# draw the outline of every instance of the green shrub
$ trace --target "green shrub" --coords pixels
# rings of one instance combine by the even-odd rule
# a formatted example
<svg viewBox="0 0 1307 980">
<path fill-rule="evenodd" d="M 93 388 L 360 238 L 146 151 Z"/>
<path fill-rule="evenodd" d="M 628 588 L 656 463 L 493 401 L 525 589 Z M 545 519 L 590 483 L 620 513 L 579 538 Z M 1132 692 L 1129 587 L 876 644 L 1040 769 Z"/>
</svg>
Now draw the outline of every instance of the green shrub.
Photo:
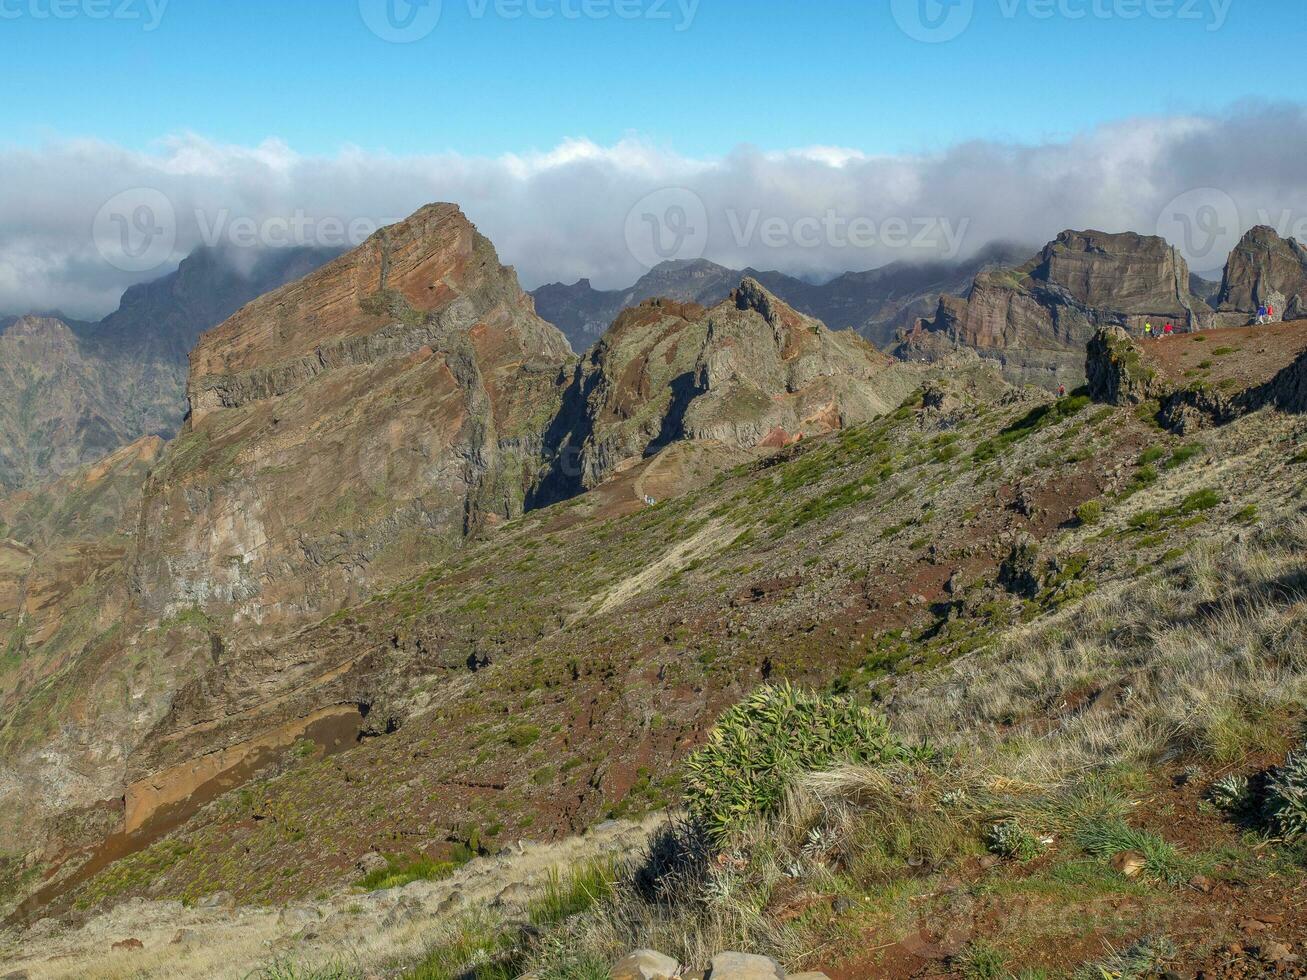
<svg viewBox="0 0 1307 980">
<path fill-rule="evenodd" d="M 1145 466 L 1159 461 L 1167 455 L 1167 451 L 1165 447 L 1155 445 L 1148 448 L 1138 457 L 1137 464 L 1140 466 Z"/>
<path fill-rule="evenodd" d="M 722 842 L 734 830 L 756 818 L 774 813 L 780 805 L 788 781 L 799 773 L 828 769 L 843 763 L 880 764 L 909 759 L 912 754 L 891 732 L 883 716 L 838 697 L 803 692 L 785 683 L 780 686 L 765 686 L 724 714 L 710 736 L 707 745 L 689 757 L 685 764 L 687 809 L 712 837 Z"/>
<path fill-rule="evenodd" d="M 1171 458 L 1166 465 L 1168 469 L 1177 467 L 1205 453 L 1205 447 L 1200 444 L 1194 444 L 1190 443 L 1177 448 Z"/>
<path fill-rule="evenodd" d="M 1003 980 L 1010 975 L 1006 966 L 1006 959 L 1000 951 L 984 940 L 978 940 L 968 944 L 956 958 L 956 964 L 958 971 L 965 980 Z"/>
<path fill-rule="evenodd" d="M 1166 963 L 1178 956 L 1178 949 L 1173 941 L 1164 936 L 1142 938 L 1125 949 L 1112 954 L 1103 960 L 1083 967 L 1073 975 L 1073 980 L 1134 980 L 1163 975 Z"/>
<path fill-rule="evenodd" d="M 1215 490 L 1207 489 L 1192 493 L 1186 497 L 1180 506 L 1180 514 L 1187 515 L 1208 510 L 1218 506 L 1221 502 L 1221 496 Z"/>
<path fill-rule="evenodd" d="M 1267 785 L 1266 812 L 1271 829 L 1278 835 L 1288 840 L 1297 840 L 1307 833 L 1307 750 L 1301 749 L 1290 753 L 1283 764 L 1274 771 Z"/>
<path fill-rule="evenodd" d="M 1090 525 L 1095 524 L 1101 519 L 1104 509 L 1102 499 L 1094 499 L 1081 504 L 1074 512 L 1082 525 Z"/>
<path fill-rule="evenodd" d="M 540 729 L 536 726 L 528 724 L 521 724 L 513 727 L 505 736 L 505 740 L 510 746 L 520 749 L 528 747 L 538 740 L 541 734 Z"/>
<path fill-rule="evenodd" d="M 1151 877 L 1174 884 L 1187 878 L 1184 859 L 1175 847 L 1154 833 L 1131 827 L 1119 819 L 1108 818 L 1088 821 L 1075 832 L 1075 842 L 1088 853 L 1097 857 L 1110 857 L 1121 852 L 1136 851 L 1144 856 L 1146 873 Z"/>
<path fill-rule="evenodd" d="M 358 886 L 368 891 L 376 891 L 399 887 L 420 880 L 438 880 L 451 876 L 458 867 L 458 863 L 451 861 L 439 862 L 423 856 L 409 859 L 389 857 L 387 867 L 371 872 L 358 882 Z"/>
<path fill-rule="evenodd" d="M 556 925 L 575 915 L 588 910 L 612 895 L 615 870 L 611 861 L 598 861 L 583 865 L 564 877 L 555 870 L 550 870 L 543 895 L 529 904 L 528 916 L 533 925 L 540 926 Z"/>
<path fill-rule="evenodd" d="M 1155 468 L 1150 465 L 1143 465 L 1137 471 L 1132 478 L 1131 483 L 1136 487 L 1145 487 L 1156 483 L 1159 477 Z"/>
<path fill-rule="evenodd" d="M 985 843 L 988 850 L 997 856 L 1020 861 L 1029 861 L 1039 856 L 1044 850 L 1043 844 L 1015 820 L 1008 820 L 992 825 L 985 834 Z"/>
</svg>

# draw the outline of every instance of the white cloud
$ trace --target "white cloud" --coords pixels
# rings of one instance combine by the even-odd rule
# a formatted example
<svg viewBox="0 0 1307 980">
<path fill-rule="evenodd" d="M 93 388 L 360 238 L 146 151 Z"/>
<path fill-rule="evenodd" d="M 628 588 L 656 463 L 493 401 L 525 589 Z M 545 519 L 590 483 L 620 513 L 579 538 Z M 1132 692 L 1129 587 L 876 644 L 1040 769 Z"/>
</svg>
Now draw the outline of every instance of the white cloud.
<svg viewBox="0 0 1307 980">
<path fill-rule="evenodd" d="M 1218 115 L 1129 119 L 1042 145 L 973 141 L 931 154 L 885 156 L 837 146 L 817 146 L 770 153 L 743 145 L 720 159 L 694 159 L 633 136 L 607 147 L 577 138 L 546 151 L 481 158 L 450 153 L 403 157 L 350 147 L 331 157 L 303 155 L 276 139 L 251 147 L 220 144 L 193 134 L 174 135 L 142 153 L 97 141 L 68 140 L 33 149 L 0 149 L 0 312 L 58 308 L 82 316 L 109 311 L 126 285 L 167 271 L 124 273 L 106 262 L 92 237 L 92 223 L 106 201 L 130 188 L 157 188 L 172 202 L 178 220 L 173 263 L 204 240 L 204 229 L 243 218 L 261 236 L 270 222 L 300 216 L 309 226 L 300 236 L 318 242 L 322 230 L 362 218 L 364 228 L 403 217 L 430 200 L 455 200 L 496 244 L 504 261 L 517 265 L 525 285 L 586 277 L 607 288 L 628 284 L 644 271 L 626 243 L 631 206 L 658 188 L 685 187 L 702 201 L 708 224 L 705 256 L 730 265 L 773 268 L 814 278 L 927 255 L 928 249 L 892 246 L 878 235 L 856 247 L 825 229 L 816 239 L 792 233 L 817 221 L 869 219 L 879 230 L 886 219 L 945 222 L 966 231 L 959 248 L 966 254 L 997 238 L 1039 244 L 1068 227 L 1155 233 L 1160 226 L 1195 229 L 1179 246 L 1190 253 L 1197 271 L 1217 269 L 1240 231 L 1266 219 L 1288 233 L 1307 231 L 1307 110 L 1297 105 L 1242 105 Z M 1183 198 L 1193 215 L 1168 215 L 1168 203 Z M 787 232 L 770 238 L 760 232 L 768 221 Z"/>
</svg>

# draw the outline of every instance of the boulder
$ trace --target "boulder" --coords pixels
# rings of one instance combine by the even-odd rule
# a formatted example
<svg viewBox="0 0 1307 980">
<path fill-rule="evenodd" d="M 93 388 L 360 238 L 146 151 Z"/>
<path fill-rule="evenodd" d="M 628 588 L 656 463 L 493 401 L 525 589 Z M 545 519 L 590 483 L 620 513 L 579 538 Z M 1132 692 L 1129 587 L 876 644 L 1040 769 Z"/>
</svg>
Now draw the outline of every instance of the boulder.
<svg viewBox="0 0 1307 980">
<path fill-rule="evenodd" d="M 652 950 L 644 949 L 632 952 L 613 967 L 611 975 L 612 980 L 671 980 L 679 975 L 680 966 L 677 960 Z"/>
<path fill-rule="evenodd" d="M 199 909 L 234 909 L 236 905 L 235 897 L 229 891 L 219 891 L 196 900 L 195 907 Z"/>
<path fill-rule="evenodd" d="M 388 861 L 384 856 L 374 851 L 369 851 L 359 857 L 355 864 L 356 870 L 362 875 L 366 875 L 388 868 Z"/>
<path fill-rule="evenodd" d="M 1008 554 L 1000 566 L 998 577 L 998 582 L 1011 593 L 1033 599 L 1038 594 L 1042 584 L 1040 572 L 1040 550 L 1038 542 L 1028 534 L 1020 533 L 1013 542 Z"/>
<path fill-rule="evenodd" d="M 713 958 L 709 975 L 714 980 L 786 980 L 786 972 L 776 961 L 768 957 L 735 952 L 723 952 Z"/>
</svg>

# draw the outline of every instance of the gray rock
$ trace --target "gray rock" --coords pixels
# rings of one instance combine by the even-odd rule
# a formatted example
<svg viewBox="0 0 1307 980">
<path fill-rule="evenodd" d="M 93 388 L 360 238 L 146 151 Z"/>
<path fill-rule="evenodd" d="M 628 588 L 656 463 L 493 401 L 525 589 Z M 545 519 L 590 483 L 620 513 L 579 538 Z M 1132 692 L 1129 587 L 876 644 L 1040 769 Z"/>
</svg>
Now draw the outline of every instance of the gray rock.
<svg viewBox="0 0 1307 980">
<path fill-rule="evenodd" d="M 614 966 L 611 975 L 611 980 L 668 980 L 679 975 L 680 966 L 677 960 L 652 950 L 642 949 L 630 954 Z"/>
<path fill-rule="evenodd" d="M 316 909 L 308 907 L 287 907 L 280 912 L 278 919 L 278 924 L 296 929 L 312 924 L 316 924 L 322 917 L 320 912 Z"/>
<path fill-rule="evenodd" d="M 195 907 L 201 909 L 234 909 L 237 903 L 232 893 L 225 891 L 220 891 L 196 900 Z"/>
<path fill-rule="evenodd" d="M 723 952 L 714 957 L 711 966 L 710 977 L 714 980 L 786 980 L 786 972 L 773 958 L 735 952 Z"/>
<path fill-rule="evenodd" d="M 355 867 L 362 876 L 384 869 L 388 866 L 388 860 L 383 856 L 373 850 L 360 856 L 355 863 Z"/>
<path fill-rule="evenodd" d="M 530 890 L 524 883 L 516 882 L 507 886 L 500 891 L 492 903 L 492 907 L 498 908 L 523 906 L 530 894 Z"/>
<path fill-rule="evenodd" d="M 790 974 L 787 980 L 829 980 L 826 974 L 816 971 L 811 971 L 798 974 Z"/>
<path fill-rule="evenodd" d="M 200 934 L 196 931 L 191 929 L 183 928 L 177 930 L 171 941 L 172 945 L 187 945 L 200 942 L 201 938 Z"/>
</svg>

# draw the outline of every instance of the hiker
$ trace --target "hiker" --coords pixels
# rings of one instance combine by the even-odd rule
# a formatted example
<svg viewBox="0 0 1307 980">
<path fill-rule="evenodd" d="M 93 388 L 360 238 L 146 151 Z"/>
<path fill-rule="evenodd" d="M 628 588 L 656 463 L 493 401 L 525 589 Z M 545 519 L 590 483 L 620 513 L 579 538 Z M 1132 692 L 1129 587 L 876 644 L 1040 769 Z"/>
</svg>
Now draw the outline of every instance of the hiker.
<svg viewBox="0 0 1307 980">
<path fill-rule="evenodd" d="M 1165 337 L 1171 337 L 1174 331 L 1173 325 L 1169 322 L 1165 324 L 1163 335 Z"/>
<path fill-rule="evenodd" d="M 1152 339 L 1153 335 L 1153 326 L 1150 322 L 1146 322 L 1144 326 L 1144 339 Z"/>
<path fill-rule="evenodd" d="M 1263 304 L 1258 306 L 1257 317 L 1257 321 L 1258 325 L 1264 325 L 1267 321 L 1267 306 Z"/>
<path fill-rule="evenodd" d="M 1268 303 L 1267 306 L 1267 323 L 1275 323 L 1275 311 L 1272 304 Z"/>
<path fill-rule="evenodd" d="M 1065 384 L 1059 385 L 1058 394 L 1059 399 L 1066 398 L 1066 388 Z"/>
</svg>

